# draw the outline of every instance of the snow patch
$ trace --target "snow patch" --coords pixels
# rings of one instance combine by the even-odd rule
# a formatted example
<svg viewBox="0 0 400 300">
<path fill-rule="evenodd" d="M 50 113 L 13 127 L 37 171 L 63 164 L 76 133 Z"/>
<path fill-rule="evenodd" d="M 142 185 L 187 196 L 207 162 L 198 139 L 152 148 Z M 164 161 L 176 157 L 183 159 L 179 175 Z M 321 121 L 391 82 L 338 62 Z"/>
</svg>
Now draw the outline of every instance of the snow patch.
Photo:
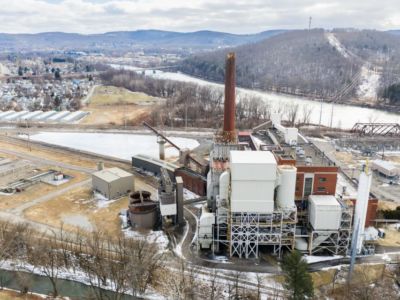
<svg viewBox="0 0 400 300">
<path fill-rule="evenodd" d="M 329 256 L 318 256 L 306 255 L 302 258 L 309 264 L 314 263 L 327 261 L 339 259 L 343 258 L 344 257 L 339 255 Z"/>
<path fill-rule="evenodd" d="M 162 231 L 155 231 L 151 230 L 147 231 L 139 231 L 130 228 L 123 230 L 125 237 L 135 239 L 141 240 L 145 240 L 149 243 L 156 244 L 160 249 L 161 250 L 166 250 L 168 246 L 169 242 L 168 238 L 164 232 Z"/>
<path fill-rule="evenodd" d="M 132 156 L 139 154 L 145 154 L 158 159 L 159 153 L 159 149 L 156 136 L 152 135 L 122 134 L 100 133 L 83 133 L 61 132 L 43 132 L 31 136 L 30 138 L 35 141 L 39 141 L 84 151 L 92 152 L 97 154 L 109 156 L 131 161 Z M 184 148 L 193 149 L 200 145 L 196 140 L 187 138 L 170 137 L 171 141 L 177 144 L 179 147 Z M 167 143 L 165 151 L 167 157 L 179 157 L 179 152 L 175 148 L 169 147 Z"/>
<path fill-rule="evenodd" d="M 361 70 L 361 83 L 357 92 L 357 96 L 360 98 L 364 99 L 375 100 L 377 96 L 377 91 L 379 87 L 380 75 L 379 73 L 370 70 L 364 66 L 363 66 Z"/>
</svg>

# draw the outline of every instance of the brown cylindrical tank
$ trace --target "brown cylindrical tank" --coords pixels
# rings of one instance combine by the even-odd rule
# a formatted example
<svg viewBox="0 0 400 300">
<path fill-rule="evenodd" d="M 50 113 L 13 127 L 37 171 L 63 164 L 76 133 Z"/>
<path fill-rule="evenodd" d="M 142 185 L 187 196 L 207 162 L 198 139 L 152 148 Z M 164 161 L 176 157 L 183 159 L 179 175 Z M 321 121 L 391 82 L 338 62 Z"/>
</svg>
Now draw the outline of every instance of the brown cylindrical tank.
<svg viewBox="0 0 400 300">
<path fill-rule="evenodd" d="M 152 200 L 151 199 L 151 193 L 146 191 L 133 192 L 130 196 L 129 211 L 129 218 L 131 222 L 132 226 L 141 228 L 146 229 L 153 229 L 157 221 L 157 213 L 158 203 Z"/>
<path fill-rule="evenodd" d="M 236 109 L 235 98 L 235 84 L 236 86 L 235 79 L 235 53 L 229 53 L 226 60 L 225 81 L 225 90 L 224 113 L 224 119 L 223 132 L 224 138 L 227 142 L 231 142 L 235 141 L 235 113 Z"/>
</svg>

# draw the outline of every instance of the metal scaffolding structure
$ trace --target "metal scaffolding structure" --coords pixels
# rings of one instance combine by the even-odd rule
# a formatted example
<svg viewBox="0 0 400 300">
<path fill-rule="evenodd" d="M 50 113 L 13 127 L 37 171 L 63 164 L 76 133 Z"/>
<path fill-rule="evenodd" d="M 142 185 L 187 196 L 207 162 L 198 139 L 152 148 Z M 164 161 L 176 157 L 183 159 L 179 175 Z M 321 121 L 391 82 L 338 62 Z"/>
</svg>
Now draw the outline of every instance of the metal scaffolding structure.
<svg viewBox="0 0 400 300">
<path fill-rule="evenodd" d="M 219 207 L 216 212 L 216 221 L 213 239 L 213 249 L 219 249 L 219 245 L 225 245 L 228 249 L 230 257 L 235 256 L 242 258 L 258 257 L 259 249 L 260 246 L 272 246 L 274 254 L 281 258 L 282 248 L 294 249 L 297 218 L 297 212 L 296 208 L 289 210 L 278 210 L 268 214 L 250 213 L 243 212 L 237 213 L 232 213 L 225 207 Z"/>
<path fill-rule="evenodd" d="M 341 221 L 340 226 L 338 230 L 322 230 L 318 231 L 314 230 L 310 231 L 309 240 L 309 246 L 308 251 L 310 255 L 312 255 L 323 252 L 328 252 L 334 255 L 347 255 L 350 248 L 351 239 L 352 233 L 352 227 L 353 209 L 351 206 L 341 203 L 342 208 Z"/>
</svg>

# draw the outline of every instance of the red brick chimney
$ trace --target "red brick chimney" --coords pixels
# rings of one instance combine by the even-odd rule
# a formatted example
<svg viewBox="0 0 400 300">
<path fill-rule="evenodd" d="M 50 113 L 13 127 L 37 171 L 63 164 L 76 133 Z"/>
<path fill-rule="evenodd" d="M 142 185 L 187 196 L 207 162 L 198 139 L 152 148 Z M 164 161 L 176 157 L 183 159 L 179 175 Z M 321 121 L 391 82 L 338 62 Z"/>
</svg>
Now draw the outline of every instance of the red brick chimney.
<svg viewBox="0 0 400 300">
<path fill-rule="evenodd" d="M 223 134 L 225 142 L 236 142 L 235 119 L 235 113 L 236 109 L 235 98 L 235 72 L 236 74 L 235 65 L 235 53 L 232 52 L 227 55 L 226 63 L 225 80 L 225 90 L 224 113 L 224 117 Z"/>
</svg>

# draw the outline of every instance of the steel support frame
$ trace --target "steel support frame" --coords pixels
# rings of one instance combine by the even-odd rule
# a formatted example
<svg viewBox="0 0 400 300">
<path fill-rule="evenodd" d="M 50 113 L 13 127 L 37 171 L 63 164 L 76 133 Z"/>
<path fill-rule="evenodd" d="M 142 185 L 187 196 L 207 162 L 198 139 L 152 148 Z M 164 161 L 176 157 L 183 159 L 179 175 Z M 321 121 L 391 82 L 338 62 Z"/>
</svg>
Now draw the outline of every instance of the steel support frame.
<svg viewBox="0 0 400 300">
<path fill-rule="evenodd" d="M 229 249 L 229 255 L 247 259 L 253 257 L 257 258 L 259 254 L 259 246 L 264 245 L 268 245 L 273 246 L 273 253 L 281 258 L 282 250 L 285 247 L 293 251 L 295 240 L 295 234 L 297 219 L 297 210 L 295 208 L 285 211 L 277 211 L 267 214 L 249 213 L 245 212 L 235 213 L 229 213 L 225 214 L 224 210 L 217 209 L 217 231 L 215 243 L 228 245 Z M 222 221 L 226 218 L 226 225 Z M 223 233 L 226 229 L 226 234 Z"/>
<path fill-rule="evenodd" d="M 347 206 L 342 203 L 342 210 L 340 228 L 337 230 L 321 230 L 319 231 L 315 230 L 311 231 L 310 235 L 309 244 L 309 254 L 311 255 L 319 253 L 326 251 L 334 255 L 347 255 L 350 248 L 352 232 L 352 222 L 353 210 L 351 207 Z M 319 236 L 326 236 L 326 239 L 317 245 L 314 245 L 315 241 Z"/>
</svg>

